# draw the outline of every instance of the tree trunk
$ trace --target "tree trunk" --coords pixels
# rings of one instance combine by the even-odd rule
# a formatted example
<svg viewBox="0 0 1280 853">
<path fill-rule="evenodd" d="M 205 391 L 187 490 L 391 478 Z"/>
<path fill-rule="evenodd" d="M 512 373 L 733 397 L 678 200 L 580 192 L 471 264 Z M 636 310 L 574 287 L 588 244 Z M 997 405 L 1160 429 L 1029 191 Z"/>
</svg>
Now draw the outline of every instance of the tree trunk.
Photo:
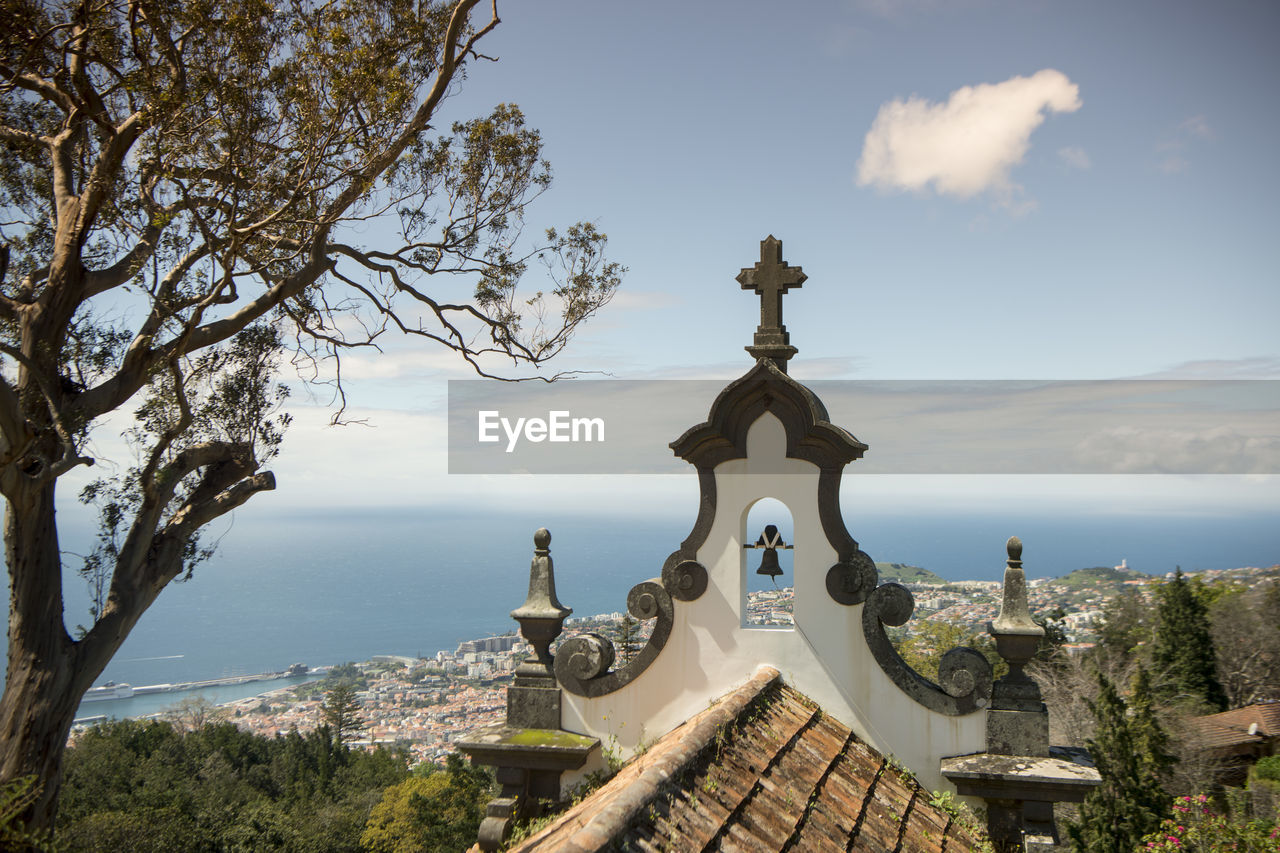
<svg viewBox="0 0 1280 853">
<path fill-rule="evenodd" d="M 81 697 L 100 672 L 77 672 L 75 645 L 64 629 L 61 569 L 54 506 L 54 485 L 50 483 L 26 488 L 18 503 L 8 502 L 5 523 L 6 554 L 11 590 L 8 632 L 8 656 L 5 688 L 0 703 L 0 742 L 6 746 L 0 757 L 0 781 L 7 782 L 34 774 L 40 795 L 22 818 L 32 830 L 52 827 L 61 774 L 63 749 Z"/>
<path fill-rule="evenodd" d="M 0 735 L 8 749 L 0 759 L 0 781 L 6 782 L 34 775 L 39 791 L 37 799 L 20 818 L 32 830 L 48 829 L 53 826 L 57 798 L 61 783 L 63 750 L 84 689 L 71 686 L 75 678 L 71 667 L 64 659 L 57 663 L 43 661 L 28 648 L 16 651 L 11 646 L 9 654 L 9 677 L 0 706 Z"/>
<path fill-rule="evenodd" d="M 139 619 L 182 566 L 182 542 L 174 538 L 158 548 L 154 542 L 125 565 L 115 564 L 109 597 L 87 636 L 74 641 L 65 629 L 61 558 L 55 518 L 55 482 L 20 481 L 16 474 L 6 484 L 9 498 L 5 521 L 5 544 L 11 591 L 8 633 L 8 669 L 0 704 L 0 784 L 34 775 L 40 795 L 20 819 L 32 831 L 53 828 L 66 741 L 83 695 L 103 671 Z"/>
</svg>

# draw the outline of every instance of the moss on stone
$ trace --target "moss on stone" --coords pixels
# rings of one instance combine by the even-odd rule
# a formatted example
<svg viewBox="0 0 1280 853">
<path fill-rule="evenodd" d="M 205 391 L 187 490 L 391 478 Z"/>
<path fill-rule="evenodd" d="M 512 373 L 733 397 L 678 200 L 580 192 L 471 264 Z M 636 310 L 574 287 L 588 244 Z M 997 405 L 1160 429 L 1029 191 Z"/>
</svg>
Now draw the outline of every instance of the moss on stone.
<svg viewBox="0 0 1280 853">
<path fill-rule="evenodd" d="M 502 739 L 501 743 L 513 745 L 528 746 L 544 746 L 569 748 L 590 746 L 595 739 L 586 736 L 561 730 L 547 729 L 521 729 Z"/>
</svg>

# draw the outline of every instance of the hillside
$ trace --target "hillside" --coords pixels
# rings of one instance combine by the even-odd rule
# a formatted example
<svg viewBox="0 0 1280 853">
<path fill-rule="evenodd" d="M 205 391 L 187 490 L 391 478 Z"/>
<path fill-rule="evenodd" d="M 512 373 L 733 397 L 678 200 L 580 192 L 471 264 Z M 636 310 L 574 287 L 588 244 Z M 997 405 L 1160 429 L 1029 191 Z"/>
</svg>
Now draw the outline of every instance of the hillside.
<svg viewBox="0 0 1280 853">
<path fill-rule="evenodd" d="M 1152 576 L 1133 569 L 1126 569 L 1122 570 L 1112 567 L 1093 567 L 1078 569 L 1057 579 L 1057 583 L 1069 588 L 1078 588 L 1098 586 L 1118 585 L 1126 581 L 1148 579 Z"/>
<path fill-rule="evenodd" d="M 946 582 L 934 573 L 924 568 L 898 563 L 877 562 L 876 567 L 878 571 L 881 583 L 889 582 L 942 584 Z"/>
</svg>

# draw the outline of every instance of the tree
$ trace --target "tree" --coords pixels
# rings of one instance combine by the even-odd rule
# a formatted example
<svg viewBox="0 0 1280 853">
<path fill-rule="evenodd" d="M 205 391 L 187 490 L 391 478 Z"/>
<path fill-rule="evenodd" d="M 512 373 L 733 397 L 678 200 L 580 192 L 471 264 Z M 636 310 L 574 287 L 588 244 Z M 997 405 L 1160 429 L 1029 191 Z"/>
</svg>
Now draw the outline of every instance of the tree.
<svg viewBox="0 0 1280 853">
<path fill-rule="evenodd" d="M 1170 740 L 1157 714 L 1149 672 L 1140 665 L 1133 679 L 1129 705 L 1129 722 L 1133 732 L 1137 756 L 1141 760 L 1150 776 L 1159 782 L 1165 780 L 1177 759 L 1169 752 Z"/>
<path fill-rule="evenodd" d="M 166 709 L 166 717 L 178 727 L 188 731 L 197 731 L 224 714 L 214 702 L 202 695 L 196 695 L 183 698 Z"/>
<path fill-rule="evenodd" d="M 326 727 L 303 736 L 294 731 L 283 737 L 269 738 L 243 731 L 228 723 L 210 724 L 197 731 L 184 732 L 167 722 L 122 721 L 90 728 L 66 753 L 66 778 L 57 821 L 57 850 L 75 851 L 167 851 L 292 850 L 326 853 L 356 850 L 367 815 L 386 789 L 408 777 L 407 752 L 390 750 L 352 751 L 334 744 Z"/>
<path fill-rule="evenodd" d="M 63 750 L 78 701 L 165 586 L 190 573 L 211 551 L 200 539 L 201 528 L 275 485 L 267 464 L 278 451 L 288 419 L 277 412 L 285 391 L 276 376 L 285 356 L 334 389 L 339 416 L 345 400 L 337 355 L 349 347 L 374 347 L 391 330 L 447 346 L 485 376 L 513 365 L 539 365 L 562 350 L 578 326 L 609 300 L 625 270 L 603 258 L 605 236 L 582 223 L 522 251 L 526 206 L 551 183 L 539 136 L 514 105 L 444 127 L 448 97 L 458 91 L 481 40 L 499 24 L 497 12 L 472 20 L 480 0 L 93 0 L 6 0 L 0 42 L 0 355 L 0 490 L 6 501 L 5 545 L 11 595 L 6 686 L 0 702 L 0 783 L 35 775 L 40 795 L 24 816 L 31 828 L 52 823 Z M 114 412 L 134 416 L 135 465 L 91 484 L 82 497 L 100 509 L 100 537 L 81 568 L 95 596 L 89 623 L 73 636 L 64 625 L 61 554 L 55 512 L 58 479 L 92 460 L 84 453 L 92 430 Z M 534 262 L 545 264 L 552 284 L 529 299 L 516 288 Z"/>
<path fill-rule="evenodd" d="M 621 665 L 629 664 L 643 644 L 639 639 L 640 622 L 628 613 L 624 613 L 614 632 L 614 644 Z"/>
<path fill-rule="evenodd" d="M 51 839 L 47 830 L 33 832 L 26 829 L 18 820 L 25 810 L 38 796 L 34 777 L 27 778 L 0 785 L 0 849 L 22 850 L 27 849 L 42 850 L 47 848 Z"/>
<path fill-rule="evenodd" d="M 1153 609 L 1136 589 L 1126 586 L 1103 606 L 1103 619 L 1095 652 L 1116 659 L 1120 667 L 1139 656 L 1141 648 L 1151 640 L 1154 617 Z"/>
<path fill-rule="evenodd" d="M 359 712 L 360 707 L 353 688 L 345 684 L 339 684 L 328 691 L 321 707 L 322 716 L 332 731 L 336 744 L 340 747 L 349 737 L 362 731 L 366 725 Z"/>
<path fill-rule="evenodd" d="M 1206 794 L 1179 797 L 1172 807 L 1174 814 L 1144 840 L 1141 849 L 1145 853 L 1219 853 L 1223 851 L 1236 851 L 1240 853 L 1268 853 L 1277 849 L 1277 840 L 1280 836 L 1280 824 L 1273 819 L 1248 819 L 1238 814 L 1218 812 L 1219 804 L 1214 803 Z"/>
<path fill-rule="evenodd" d="M 902 658 L 917 672 L 927 678 L 936 680 L 939 663 L 945 653 L 955 647 L 970 645 L 975 639 L 974 633 L 961 624 L 941 619 L 921 619 L 911 623 L 897 649 Z"/>
<path fill-rule="evenodd" d="M 1248 590 L 1238 589 L 1232 590 L 1217 598 L 1208 608 L 1216 656 L 1217 675 L 1226 695 L 1230 707 L 1240 707 L 1254 703 L 1280 699 L 1280 581 L 1274 581 Z"/>
<path fill-rule="evenodd" d="M 1216 658 L 1206 605 L 1178 567 L 1174 579 L 1160 586 L 1156 629 L 1152 653 L 1152 664 L 1159 677 L 1158 691 L 1164 699 L 1189 700 L 1206 705 L 1215 712 L 1225 710 L 1227 706 L 1225 693 L 1217 678 Z"/>
<path fill-rule="evenodd" d="M 972 628 L 961 623 L 937 618 L 923 618 L 898 629 L 895 641 L 895 647 L 906 663 L 919 674 L 931 680 L 937 680 L 939 666 L 944 655 L 956 647 L 967 647 L 982 654 L 991 665 L 994 677 L 999 678 L 1008 673 L 1008 664 L 997 654 L 993 639 L 985 632 L 975 632 Z"/>
<path fill-rule="evenodd" d="M 1033 660 L 1027 668 L 1027 673 L 1037 682 L 1045 702 L 1050 710 L 1050 743 L 1083 746 L 1094 733 L 1095 720 L 1089 706 L 1097 699 L 1098 680 L 1097 675 L 1100 670 L 1112 684 L 1130 681 L 1132 667 L 1121 665 L 1116 657 L 1068 654 L 1051 661 Z"/>
<path fill-rule="evenodd" d="M 361 838 L 362 848 L 373 853 L 433 853 L 437 851 L 463 851 L 470 847 L 475 841 L 493 785 L 492 777 L 484 769 L 468 767 L 457 755 L 450 754 L 445 769 L 436 769 L 424 776 L 416 776 L 387 789 L 381 801 L 373 808 Z"/>
<path fill-rule="evenodd" d="M 1062 650 L 1068 641 L 1065 621 L 1067 614 L 1063 607 L 1059 606 L 1032 619 L 1046 630 L 1038 646 L 1034 660 L 1048 664 L 1060 662 L 1064 656 Z"/>
<path fill-rule="evenodd" d="M 1113 683 L 1098 672 L 1098 701 L 1089 703 L 1096 722 L 1095 736 L 1086 743 L 1102 778 L 1102 784 L 1087 794 L 1079 809 L 1079 821 L 1069 824 L 1068 833 L 1074 849 L 1083 853 L 1131 853 L 1145 835 L 1157 828 L 1168 811 L 1168 799 L 1161 785 L 1160 775 L 1171 760 L 1163 750 L 1163 734 L 1152 710 L 1148 679 L 1141 673 L 1135 681 L 1132 717 Z"/>
</svg>

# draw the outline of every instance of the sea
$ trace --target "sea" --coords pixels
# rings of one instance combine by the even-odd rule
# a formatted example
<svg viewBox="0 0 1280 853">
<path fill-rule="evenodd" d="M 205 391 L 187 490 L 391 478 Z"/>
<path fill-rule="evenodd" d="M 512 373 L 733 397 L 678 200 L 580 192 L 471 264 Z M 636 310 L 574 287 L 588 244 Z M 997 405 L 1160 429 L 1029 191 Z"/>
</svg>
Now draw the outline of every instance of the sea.
<svg viewBox="0 0 1280 853">
<path fill-rule="evenodd" d="M 386 655 L 430 656 L 466 640 L 516 629 L 508 614 L 525 600 L 535 529 L 550 528 L 558 598 L 579 617 L 623 610 L 630 586 L 659 574 L 664 560 L 690 531 L 694 517 L 636 517 L 534 507 L 506 512 L 403 508 L 237 512 L 233 522 L 216 530 L 217 555 L 196 568 L 191 579 L 170 585 L 141 620 L 98 681 L 148 685 L 281 671 L 296 662 L 316 667 Z M 1078 568 L 1120 564 L 1153 574 L 1280 563 L 1280 529 L 1270 513 L 1186 517 L 1085 514 L 1002 514 L 871 514 L 846 519 L 847 528 L 875 560 L 923 566 L 950 580 L 996 580 L 1002 577 L 1005 539 L 1015 534 L 1024 540 L 1028 577 L 1060 576 Z M 82 704 L 80 715 L 134 716 L 155 713 L 189 695 L 184 692 Z M 88 591 L 69 557 L 66 578 L 66 624 L 71 631 L 88 620 Z M 220 702 L 256 695 L 292 682 L 271 681 L 206 691 L 206 698 Z M 768 583 L 749 571 L 754 585 Z"/>
</svg>

